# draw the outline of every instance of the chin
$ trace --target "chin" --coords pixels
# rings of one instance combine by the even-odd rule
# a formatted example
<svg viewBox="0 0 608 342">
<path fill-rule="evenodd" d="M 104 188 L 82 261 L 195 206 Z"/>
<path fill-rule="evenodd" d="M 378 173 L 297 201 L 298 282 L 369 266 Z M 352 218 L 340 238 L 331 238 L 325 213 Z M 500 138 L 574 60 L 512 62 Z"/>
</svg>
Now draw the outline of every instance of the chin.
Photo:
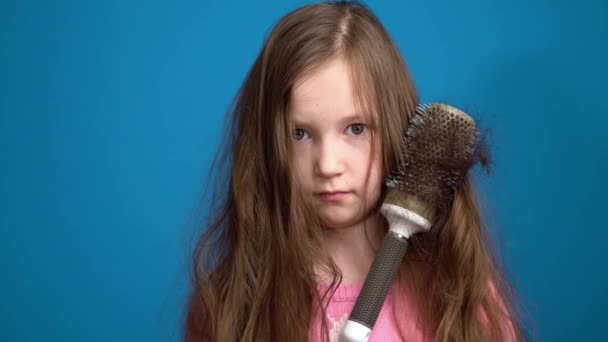
<svg viewBox="0 0 608 342">
<path fill-rule="evenodd" d="M 347 228 L 352 226 L 356 224 L 360 221 L 360 218 L 351 216 L 345 217 L 338 217 L 335 216 L 331 217 L 322 217 L 321 222 L 324 227 L 328 229 L 338 229 Z"/>
</svg>

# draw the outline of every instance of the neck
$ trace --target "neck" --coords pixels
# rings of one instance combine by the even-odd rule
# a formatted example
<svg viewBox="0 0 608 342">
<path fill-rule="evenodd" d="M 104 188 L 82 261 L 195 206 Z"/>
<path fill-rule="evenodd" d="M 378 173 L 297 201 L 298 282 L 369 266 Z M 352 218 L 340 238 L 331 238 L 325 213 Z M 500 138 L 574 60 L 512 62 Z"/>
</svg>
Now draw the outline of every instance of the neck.
<svg viewBox="0 0 608 342">
<path fill-rule="evenodd" d="M 386 232 L 384 220 L 380 214 L 374 214 L 369 216 L 366 220 L 358 222 L 353 226 L 336 229 L 328 229 L 324 230 L 324 243 L 326 249 L 336 265 L 342 273 L 342 283 L 346 284 L 364 282 L 376 252 L 379 247 Z M 331 283 L 331 276 L 325 272 L 319 270 L 318 272 L 322 282 L 327 283 Z"/>
</svg>

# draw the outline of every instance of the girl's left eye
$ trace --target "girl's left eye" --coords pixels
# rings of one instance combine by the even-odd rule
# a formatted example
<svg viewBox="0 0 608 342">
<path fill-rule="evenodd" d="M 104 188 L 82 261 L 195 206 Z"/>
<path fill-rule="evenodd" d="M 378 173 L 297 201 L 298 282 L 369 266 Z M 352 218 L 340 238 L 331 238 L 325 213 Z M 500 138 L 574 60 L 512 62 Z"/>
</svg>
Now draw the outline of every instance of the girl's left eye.
<svg viewBox="0 0 608 342">
<path fill-rule="evenodd" d="M 361 135 L 365 130 L 367 125 L 359 123 L 355 123 L 348 126 L 347 130 L 349 130 L 355 135 Z"/>
</svg>

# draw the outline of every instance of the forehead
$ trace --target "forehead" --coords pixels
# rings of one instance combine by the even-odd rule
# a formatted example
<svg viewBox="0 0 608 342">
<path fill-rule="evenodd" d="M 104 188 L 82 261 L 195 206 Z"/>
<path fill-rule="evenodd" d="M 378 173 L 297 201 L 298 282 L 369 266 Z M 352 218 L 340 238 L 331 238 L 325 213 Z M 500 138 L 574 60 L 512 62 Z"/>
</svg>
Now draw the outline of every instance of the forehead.
<svg viewBox="0 0 608 342">
<path fill-rule="evenodd" d="M 329 118 L 339 116 L 352 116 L 357 114 L 357 108 L 348 64 L 342 58 L 335 58 L 324 63 L 298 79 L 295 83 L 291 93 L 291 111 L 295 120 L 311 119 L 318 118 Z"/>
</svg>

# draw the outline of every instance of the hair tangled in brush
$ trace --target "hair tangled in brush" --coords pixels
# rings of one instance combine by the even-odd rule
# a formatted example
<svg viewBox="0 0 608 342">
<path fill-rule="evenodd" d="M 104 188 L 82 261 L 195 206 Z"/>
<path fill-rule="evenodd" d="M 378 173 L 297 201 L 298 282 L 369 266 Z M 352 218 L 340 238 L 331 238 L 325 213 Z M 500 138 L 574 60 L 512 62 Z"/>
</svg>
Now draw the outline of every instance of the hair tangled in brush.
<svg viewBox="0 0 608 342">
<path fill-rule="evenodd" d="M 468 172 L 475 164 L 480 163 L 489 174 L 491 161 L 486 142 L 486 135 L 481 135 L 475 120 L 466 113 L 449 105 L 437 103 L 426 105 L 419 105 L 414 116 L 410 121 L 403 139 L 403 158 L 398 167 L 391 172 L 386 182 L 387 187 L 396 189 L 416 198 L 425 205 L 440 212 L 444 212 L 448 209 L 454 198 L 454 191 L 462 185 Z"/>
</svg>

